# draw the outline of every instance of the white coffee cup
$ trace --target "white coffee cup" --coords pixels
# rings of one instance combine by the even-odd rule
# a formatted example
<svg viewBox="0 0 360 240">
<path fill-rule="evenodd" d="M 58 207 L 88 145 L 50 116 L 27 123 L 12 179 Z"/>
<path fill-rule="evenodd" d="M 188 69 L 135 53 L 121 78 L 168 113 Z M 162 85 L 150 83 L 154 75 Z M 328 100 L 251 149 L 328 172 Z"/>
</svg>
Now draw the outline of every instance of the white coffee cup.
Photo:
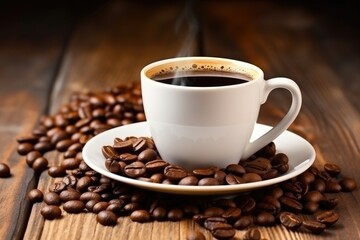
<svg viewBox="0 0 360 240">
<path fill-rule="evenodd" d="M 249 63 L 229 59 L 209 57 L 183 57 L 158 61 L 145 66 L 141 72 L 141 87 L 145 114 L 151 135 L 162 158 L 169 163 L 182 166 L 188 169 L 213 166 L 222 167 L 235 163 L 250 156 L 272 141 L 288 128 L 300 111 L 302 100 L 300 89 L 293 80 L 281 77 L 264 80 L 263 70 Z M 278 88 L 288 89 L 293 97 L 290 109 L 280 122 L 268 132 L 254 141 L 250 142 L 254 127 L 257 121 L 260 107 L 267 99 L 270 92 Z M 243 79 L 247 82 L 230 85 L 212 86 L 184 86 L 164 83 L 164 79 L 194 76 L 217 76 Z"/>
</svg>

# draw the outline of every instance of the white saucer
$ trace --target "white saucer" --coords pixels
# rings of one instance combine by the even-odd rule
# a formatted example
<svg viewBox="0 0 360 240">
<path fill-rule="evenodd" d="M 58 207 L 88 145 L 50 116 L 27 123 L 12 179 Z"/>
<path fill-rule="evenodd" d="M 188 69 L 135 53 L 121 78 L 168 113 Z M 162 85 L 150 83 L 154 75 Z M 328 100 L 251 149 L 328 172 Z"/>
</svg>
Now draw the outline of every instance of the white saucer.
<svg viewBox="0 0 360 240">
<path fill-rule="evenodd" d="M 111 129 L 97 135 L 88 141 L 84 147 L 82 153 L 84 161 L 94 170 L 112 179 L 141 188 L 156 191 L 176 194 L 197 195 L 206 195 L 233 194 L 248 191 L 282 182 L 300 174 L 310 167 L 314 162 L 316 154 L 314 149 L 311 144 L 301 137 L 291 132 L 286 131 L 277 138 L 274 142 L 278 152 L 284 152 L 289 158 L 289 169 L 287 173 L 275 178 L 258 182 L 233 185 L 203 186 L 186 186 L 162 184 L 142 181 L 125 177 L 109 172 L 105 166 L 105 160 L 101 150 L 103 145 L 112 145 L 115 137 L 124 138 L 130 136 L 151 136 L 146 122 L 140 122 Z M 252 138 L 256 138 L 268 131 L 272 127 L 260 124 L 256 124 Z"/>
</svg>

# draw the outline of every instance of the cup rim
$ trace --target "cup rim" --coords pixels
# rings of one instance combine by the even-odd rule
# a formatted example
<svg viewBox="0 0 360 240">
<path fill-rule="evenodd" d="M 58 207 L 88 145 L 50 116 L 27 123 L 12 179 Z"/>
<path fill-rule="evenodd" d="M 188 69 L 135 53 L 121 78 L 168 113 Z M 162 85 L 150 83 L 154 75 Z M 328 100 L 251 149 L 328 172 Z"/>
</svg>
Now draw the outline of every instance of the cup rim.
<svg viewBox="0 0 360 240">
<path fill-rule="evenodd" d="M 182 57 L 170 58 L 157 61 L 151 63 L 145 66 L 141 71 L 141 80 L 151 80 L 154 84 L 158 84 L 165 85 L 157 81 L 153 80 L 153 76 L 159 76 L 164 75 L 167 73 L 175 74 L 177 70 L 178 71 L 184 71 L 188 70 L 197 71 L 201 71 L 206 65 L 205 70 L 210 71 L 228 72 L 236 74 L 241 74 L 247 76 L 250 80 L 245 83 L 232 85 L 211 87 L 191 87 L 187 86 L 186 89 L 195 89 L 199 90 L 206 89 L 231 88 L 248 85 L 257 81 L 264 78 L 264 74 L 262 70 L 258 67 L 250 63 L 238 60 L 226 58 L 217 57 L 195 56 L 189 57 Z M 164 84 L 169 87 L 174 88 L 185 88 L 182 86 Z M 228 69 L 224 69 L 223 65 L 227 65 Z M 206 68 L 211 64 L 211 69 Z M 174 65 L 179 65 L 183 68 L 179 70 L 179 66 Z M 237 67 L 237 69 L 229 69 L 229 68 Z"/>
</svg>

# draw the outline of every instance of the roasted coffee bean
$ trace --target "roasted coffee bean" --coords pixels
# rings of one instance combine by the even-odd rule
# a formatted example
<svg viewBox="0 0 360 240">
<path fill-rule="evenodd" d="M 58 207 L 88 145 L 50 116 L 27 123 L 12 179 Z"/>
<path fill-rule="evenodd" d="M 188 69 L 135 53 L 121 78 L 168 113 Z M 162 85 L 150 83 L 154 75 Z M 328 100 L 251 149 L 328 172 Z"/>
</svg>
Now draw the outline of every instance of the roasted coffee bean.
<svg viewBox="0 0 360 240">
<path fill-rule="evenodd" d="M 98 202 L 101 201 L 101 198 L 99 194 L 98 193 L 90 192 L 85 192 L 81 194 L 79 200 L 84 201 L 82 202 L 87 202 L 91 200 L 97 200 Z"/>
<path fill-rule="evenodd" d="M 78 152 L 77 152 L 73 150 L 66 150 L 68 151 L 64 152 L 64 158 L 72 158 L 76 157 L 76 156 Z"/>
<path fill-rule="evenodd" d="M 129 213 L 134 212 L 132 211 L 138 210 L 144 208 L 141 205 L 141 204 L 134 202 L 130 202 L 132 203 L 128 203 L 124 206 L 124 210 Z"/>
<path fill-rule="evenodd" d="M 139 153 L 138 158 L 139 161 L 143 162 L 147 162 L 157 159 L 157 154 L 155 150 L 149 148 L 147 149 L 146 149 Z"/>
<path fill-rule="evenodd" d="M 93 207 L 101 200 L 93 199 L 91 200 L 90 200 L 85 203 L 85 207 L 89 212 L 93 212 Z"/>
<path fill-rule="evenodd" d="M 143 176 L 145 174 L 146 170 L 145 164 L 139 161 L 137 161 L 130 164 L 125 167 L 124 171 L 126 175 L 132 178 L 137 178 Z"/>
<path fill-rule="evenodd" d="M 59 206 L 61 204 L 61 200 L 58 194 L 54 192 L 47 192 L 46 194 L 45 192 L 43 199 L 46 204 L 51 205 L 55 205 Z"/>
<path fill-rule="evenodd" d="M 262 178 L 259 174 L 253 173 L 245 173 L 242 177 L 245 182 L 245 183 L 256 182 L 261 181 L 262 179 Z"/>
<path fill-rule="evenodd" d="M 32 167 L 36 173 L 40 173 L 46 169 L 47 169 L 48 165 L 48 160 L 44 157 L 40 157 L 36 159 L 35 160 L 32 165 Z"/>
<path fill-rule="evenodd" d="M 112 158 L 107 158 L 105 161 L 105 166 L 111 173 L 120 174 L 122 173 L 122 168 L 119 163 L 119 162 Z"/>
<path fill-rule="evenodd" d="M 263 158 L 259 157 L 261 158 L 257 158 L 254 160 L 247 162 L 245 166 L 245 169 L 247 173 L 255 173 L 261 175 L 265 174 L 266 173 L 270 170 L 272 166 L 269 159 Z"/>
<path fill-rule="evenodd" d="M 206 238 L 203 233 L 199 232 L 201 231 L 194 230 L 190 230 L 187 234 L 186 240 L 206 240 Z"/>
<path fill-rule="evenodd" d="M 252 212 L 255 208 L 256 206 L 256 201 L 251 197 L 240 197 L 235 200 L 237 204 L 237 205 L 242 211 L 245 214 Z"/>
<path fill-rule="evenodd" d="M 70 146 L 74 143 L 73 140 L 69 139 L 65 139 L 63 140 L 62 140 L 58 142 L 57 143 L 55 146 L 56 150 L 60 152 L 64 152 L 67 151 Z"/>
<path fill-rule="evenodd" d="M 220 199 L 216 199 L 213 204 L 214 205 L 218 207 L 220 207 L 224 209 L 231 208 L 236 208 L 237 206 L 234 200 L 235 199 L 221 198 Z"/>
<path fill-rule="evenodd" d="M 57 177 L 64 177 L 66 174 L 66 169 L 61 166 L 53 166 L 48 169 L 48 172 L 49 176 L 56 178 Z"/>
<path fill-rule="evenodd" d="M 35 151 L 32 151 L 26 154 L 26 162 L 29 167 L 32 167 L 33 163 L 37 158 L 42 157 L 42 155 L 39 151 L 33 150 Z"/>
<path fill-rule="evenodd" d="M 333 211 L 326 211 L 318 213 L 315 215 L 315 219 L 319 222 L 324 224 L 328 227 L 332 225 L 337 222 L 339 218 L 339 214 Z"/>
<path fill-rule="evenodd" d="M 312 214 L 316 212 L 319 208 L 319 203 L 315 202 L 308 201 L 310 202 L 305 202 L 303 206 L 303 210 L 305 213 Z"/>
<path fill-rule="evenodd" d="M 298 176 L 298 180 L 303 183 L 309 185 L 315 181 L 315 175 L 309 171 L 305 171 L 305 172 Z"/>
<path fill-rule="evenodd" d="M 155 208 L 154 208 L 151 213 L 152 218 L 158 221 L 161 221 L 166 219 L 167 217 L 167 212 L 166 208 L 160 206 Z"/>
<path fill-rule="evenodd" d="M 41 190 L 37 189 L 31 189 L 33 190 L 29 191 L 27 195 L 28 199 L 31 203 L 40 202 L 43 200 L 43 194 Z"/>
<path fill-rule="evenodd" d="M 279 216 L 280 221 L 282 225 L 289 229 L 294 230 L 298 229 L 301 226 L 302 222 L 301 218 L 297 215 L 293 213 L 289 212 L 282 212 Z"/>
<path fill-rule="evenodd" d="M 77 183 L 77 179 L 76 177 L 72 175 L 67 175 L 69 176 L 65 176 L 62 180 L 62 181 L 66 186 L 67 187 L 75 188 L 75 187 Z"/>
<path fill-rule="evenodd" d="M 123 153 L 119 155 L 119 160 L 125 162 L 127 164 L 133 163 L 134 162 L 138 160 L 138 159 L 137 155 L 129 153 Z"/>
<path fill-rule="evenodd" d="M 218 228 L 212 231 L 211 232 L 214 237 L 218 239 L 228 239 L 234 237 L 234 236 L 236 232 L 232 227 L 227 227 L 225 228 Z M 229 226 L 231 226 L 230 224 Z"/>
<path fill-rule="evenodd" d="M 81 196 L 80 192 L 79 192 L 75 190 L 66 190 L 62 191 L 59 195 L 60 199 L 64 202 L 66 202 L 72 200 L 79 200 L 80 198 L 80 194 Z"/>
<path fill-rule="evenodd" d="M 180 166 L 172 165 L 168 165 L 170 166 L 165 167 L 164 172 L 165 177 L 171 180 L 179 180 L 187 176 L 187 171 L 186 173 L 185 169 Z"/>
<path fill-rule="evenodd" d="M 130 215 L 130 218 L 132 221 L 144 223 L 145 222 L 149 222 L 151 220 L 151 216 L 149 212 L 146 210 L 140 209 L 142 210 L 137 210 L 133 211 Z"/>
<path fill-rule="evenodd" d="M 347 177 L 345 177 L 339 181 L 340 184 L 342 188 L 342 191 L 346 192 L 350 192 L 355 190 L 357 188 L 357 184 L 355 180 L 351 178 Z"/>
<path fill-rule="evenodd" d="M 120 201 L 116 203 L 110 203 L 110 202 L 109 200 L 109 204 L 107 208 L 106 209 L 106 210 L 111 211 L 117 215 L 119 215 L 123 212 L 122 211 L 124 205 L 124 202 L 122 201 Z"/>
<path fill-rule="evenodd" d="M 136 140 L 133 144 L 133 149 L 136 154 L 138 154 L 145 150 L 147 147 L 147 143 L 146 139 L 142 138 L 140 138 Z"/>
<path fill-rule="evenodd" d="M 33 144 L 25 142 L 26 143 L 23 143 L 19 144 L 17 148 L 17 152 L 21 155 L 26 155 L 30 152 L 34 150 L 34 148 Z"/>
<path fill-rule="evenodd" d="M 81 162 L 82 161 L 76 158 L 67 158 L 63 160 L 60 164 L 60 166 L 67 170 L 72 170 L 78 168 Z"/>
<path fill-rule="evenodd" d="M 270 142 L 269 144 L 265 146 L 257 152 L 254 155 L 258 157 L 262 157 L 270 159 L 271 158 L 275 156 L 276 150 L 276 146 L 274 142 Z"/>
<path fill-rule="evenodd" d="M 204 227 L 209 230 L 212 231 L 218 228 L 227 228 L 231 227 L 224 218 L 220 217 L 207 217 L 204 223 Z"/>
<path fill-rule="evenodd" d="M 213 206 L 211 207 L 210 207 L 206 209 L 205 210 L 203 214 L 204 216 L 209 217 L 220 217 L 224 212 L 224 210 L 222 208 Z"/>
<path fill-rule="evenodd" d="M 225 170 L 227 171 L 225 172 L 231 173 L 236 175 L 241 176 L 246 173 L 246 172 L 243 166 L 242 166 L 238 164 L 231 164 L 227 166 Z"/>
<path fill-rule="evenodd" d="M 339 202 L 339 198 L 335 197 L 330 198 L 328 197 L 324 197 L 319 203 L 320 208 L 325 209 L 333 209 L 337 206 Z"/>
<path fill-rule="evenodd" d="M 227 176 L 226 174 L 225 180 L 227 184 L 231 185 L 245 183 L 245 180 L 240 176 L 239 176 L 232 174 L 228 174 Z"/>
<path fill-rule="evenodd" d="M 68 201 L 63 204 L 63 208 L 66 212 L 71 213 L 79 213 L 83 211 L 85 207 L 85 205 L 82 201 L 78 200 L 72 200 Z"/>
<path fill-rule="evenodd" d="M 58 206 L 52 205 L 47 205 L 43 207 L 40 212 L 42 216 L 46 219 L 51 220 L 55 219 L 60 218 L 62 213 L 60 208 Z"/>
<path fill-rule="evenodd" d="M 201 186 L 209 186 L 218 185 L 220 184 L 218 180 L 215 178 L 203 178 L 199 180 L 198 185 Z"/>
<path fill-rule="evenodd" d="M 330 193 L 337 193 L 341 191 L 342 190 L 341 186 L 337 180 L 330 180 L 325 183 L 326 189 L 325 187 L 325 192 Z"/>
<path fill-rule="evenodd" d="M 103 210 L 97 214 L 96 221 L 105 226 L 112 226 L 116 225 L 118 217 L 117 217 L 115 213 L 112 212 L 107 210 Z"/>
<path fill-rule="evenodd" d="M 67 186 L 66 185 L 64 182 L 56 182 L 54 183 L 49 186 L 49 190 L 50 192 L 59 193 L 65 189 L 66 189 Z"/>
<path fill-rule="evenodd" d="M 163 171 L 169 164 L 166 162 L 160 159 L 157 159 L 150 161 L 145 164 L 146 170 L 149 172 L 156 172 Z"/>
<path fill-rule="evenodd" d="M 221 217 L 225 218 L 227 221 L 228 222 L 233 222 L 237 220 L 241 215 L 241 209 L 236 207 L 231 207 L 233 208 L 229 208 L 225 210 L 224 211 L 221 215 Z"/>
<path fill-rule="evenodd" d="M 278 176 L 279 174 L 278 170 L 272 168 L 270 169 L 269 170 L 269 171 L 261 176 L 262 180 L 265 180 L 274 178 Z"/>
<path fill-rule="evenodd" d="M 260 240 L 261 238 L 261 234 L 259 230 L 255 228 L 251 228 L 253 229 L 250 229 L 246 232 L 244 236 L 244 240 Z"/>
<path fill-rule="evenodd" d="M 275 224 L 275 218 L 273 214 L 266 212 L 260 212 L 256 217 L 256 223 L 261 226 L 271 226 Z"/>
<path fill-rule="evenodd" d="M 317 191 L 310 191 L 306 194 L 305 194 L 303 199 L 306 201 L 314 202 L 317 203 L 321 201 L 323 198 L 324 200 L 324 196 L 321 192 Z"/>
<path fill-rule="evenodd" d="M 332 177 L 334 177 L 338 176 L 341 171 L 341 169 L 337 164 L 331 163 L 327 163 L 324 166 L 324 170 Z"/>
<path fill-rule="evenodd" d="M 240 216 L 238 220 L 233 224 L 234 228 L 241 230 L 245 229 L 252 225 L 253 223 L 253 216 L 247 215 L 243 215 L 245 216 Z"/>
<path fill-rule="evenodd" d="M 113 148 L 115 149 L 118 154 L 126 153 L 130 153 L 133 152 L 133 142 L 129 140 L 125 141 L 118 141 L 114 142 Z"/>
<path fill-rule="evenodd" d="M 107 159 L 119 159 L 119 155 L 115 149 L 111 146 L 109 145 L 107 145 L 102 147 L 102 152 L 103 156 Z"/>
<path fill-rule="evenodd" d="M 198 169 L 194 169 L 192 172 L 194 175 L 200 178 L 208 177 L 212 177 L 215 173 L 215 172 L 213 168 L 196 168 Z"/>
<path fill-rule="evenodd" d="M 319 234 L 323 232 L 326 228 L 326 225 L 317 221 L 311 220 L 304 220 L 302 224 L 305 228 L 315 234 Z"/>
<path fill-rule="evenodd" d="M 16 139 L 18 143 L 27 143 L 34 144 L 38 142 L 39 137 L 37 136 L 22 136 L 24 137 L 20 137 Z"/>
<path fill-rule="evenodd" d="M 93 182 L 91 178 L 92 177 L 87 176 L 83 176 L 85 177 L 81 177 L 78 181 L 77 179 L 76 185 L 76 189 L 80 192 L 85 192 L 88 188 Z"/>
<path fill-rule="evenodd" d="M 217 170 L 216 172 L 215 170 L 214 177 L 215 178 L 218 180 L 219 184 L 225 185 L 224 184 L 226 183 L 225 176 L 226 178 L 226 174 L 225 172 L 221 170 Z"/>
<path fill-rule="evenodd" d="M 167 213 L 167 219 L 170 221 L 179 221 L 184 218 L 184 213 L 182 209 L 178 208 L 171 208 L 173 209 L 169 209 L 169 211 Z"/>
<path fill-rule="evenodd" d="M 0 163 L 0 178 L 7 178 L 11 176 L 11 174 L 10 169 L 8 165 L 4 163 Z"/>
<path fill-rule="evenodd" d="M 99 213 L 101 211 L 106 210 L 109 205 L 110 204 L 106 201 L 99 201 L 101 202 L 97 202 L 94 206 L 93 205 L 92 212 L 97 213 Z"/>
<path fill-rule="evenodd" d="M 322 193 L 324 193 L 326 189 L 326 184 L 324 180 L 322 179 L 314 179 L 316 180 L 312 183 L 312 187 L 313 189 Z"/>
<path fill-rule="evenodd" d="M 190 185 L 194 186 L 198 185 L 199 179 L 195 176 L 188 176 L 186 177 L 185 177 L 178 182 L 178 185 Z"/>
</svg>

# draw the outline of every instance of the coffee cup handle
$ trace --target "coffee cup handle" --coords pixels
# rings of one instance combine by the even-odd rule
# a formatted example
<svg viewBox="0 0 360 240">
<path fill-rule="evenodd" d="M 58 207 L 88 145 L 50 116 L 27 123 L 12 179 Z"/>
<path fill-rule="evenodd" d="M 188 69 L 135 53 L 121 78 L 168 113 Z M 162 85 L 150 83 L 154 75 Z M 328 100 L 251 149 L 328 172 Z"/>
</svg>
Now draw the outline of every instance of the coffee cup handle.
<svg viewBox="0 0 360 240">
<path fill-rule="evenodd" d="M 246 159 L 275 139 L 288 128 L 297 116 L 300 110 L 302 102 L 302 97 L 301 92 L 297 84 L 293 80 L 286 78 L 282 77 L 273 78 L 266 81 L 264 86 L 263 97 L 261 104 L 265 103 L 269 94 L 273 90 L 278 88 L 282 88 L 287 90 L 291 93 L 292 99 L 291 107 L 287 113 L 279 123 L 266 133 L 252 142 L 249 143 L 245 148 L 242 158 Z"/>
</svg>

